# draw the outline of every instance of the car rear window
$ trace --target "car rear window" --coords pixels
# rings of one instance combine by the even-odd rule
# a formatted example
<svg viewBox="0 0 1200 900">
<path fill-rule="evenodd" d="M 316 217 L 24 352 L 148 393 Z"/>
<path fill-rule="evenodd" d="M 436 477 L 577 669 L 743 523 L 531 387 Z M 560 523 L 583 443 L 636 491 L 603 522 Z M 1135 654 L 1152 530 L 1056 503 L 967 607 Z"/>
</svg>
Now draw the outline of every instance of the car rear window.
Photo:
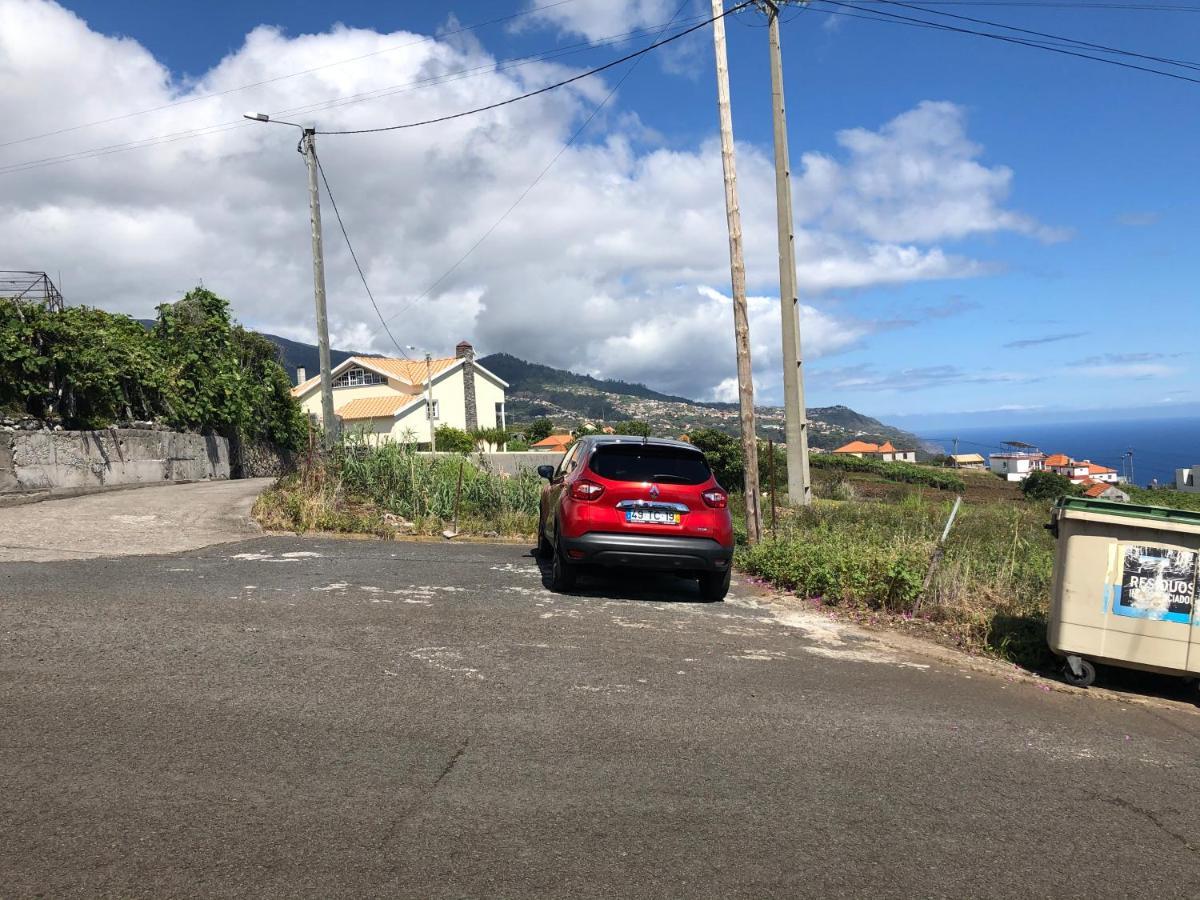
<svg viewBox="0 0 1200 900">
<path fill-rule="evenodd" d="M 710 470 L 703 454 L 697 451 L 658 445 L 626 444 L 599 446 L 592 456 L 588 467 L 597 475 L 606 479 L 625 482 L 658 482 L 693 485 L 701 484 L 710 478 Z"/>
</svg>

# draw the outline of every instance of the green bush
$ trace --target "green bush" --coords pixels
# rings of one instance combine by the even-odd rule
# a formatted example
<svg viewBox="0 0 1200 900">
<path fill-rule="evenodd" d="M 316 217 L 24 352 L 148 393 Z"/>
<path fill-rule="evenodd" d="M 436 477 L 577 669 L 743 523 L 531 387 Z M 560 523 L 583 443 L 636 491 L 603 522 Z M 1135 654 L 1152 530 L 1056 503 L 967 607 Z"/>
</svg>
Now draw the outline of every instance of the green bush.
<svg viewBox="0 0 1200 900">
<path fill-rule="evenodd" d="M 738 438 L 712 428 L 705 428 L 689 432 L 688 437 L 692 444 L 704 452 L 708 462 L 719 484 L 727 490 L 738 491 L 743 487 L 744 479 L 745 458 Z"/>
<path fill-rule="evenodd" d="M 474 452 L 477 448 L 475 439 L 465 431 L 449 425 L 440 425 L 435 430 L 435 444 L 437 451 L 442 452 L 468 454 Z"/>
<path fill-rule="evenodd" d="M 1021 490 L 1026 499 L 1033 500 L 1055 500 L 1061 497 L 1082 494 L 1083 487 L 1075 484 L 1067 477 L 1057 473 L 1046 471 L 1034 471 L 1021 484 Z"/>
<path fill-rule="evenodd" d="M 543 417 L 535 420 L 525 429 L 524 433 L 527 441 L 531 444 L 535 443 L 548 437 L 553 433 L 554 425 L 551 419 Z"/>
<path fill-rule="evenodd" d="M 133 419 L 161 420 L 175 428 L 271 442 L 288 449 L 299 449 L 307 435 L 307 423 L 279 360 L 279 350 L 263 337 L 231 323 L 227 302 L 206 290 L 196 288 L 176 303 L 160 305 L 155 327 L 150 332 L 130 317 L 79 306 L 56 311 L 32 305 L 0 301 L 0 406 L 20 410 L 44 420 L 59 420 L 69 428 L 94 429 Z"/>
</svg>

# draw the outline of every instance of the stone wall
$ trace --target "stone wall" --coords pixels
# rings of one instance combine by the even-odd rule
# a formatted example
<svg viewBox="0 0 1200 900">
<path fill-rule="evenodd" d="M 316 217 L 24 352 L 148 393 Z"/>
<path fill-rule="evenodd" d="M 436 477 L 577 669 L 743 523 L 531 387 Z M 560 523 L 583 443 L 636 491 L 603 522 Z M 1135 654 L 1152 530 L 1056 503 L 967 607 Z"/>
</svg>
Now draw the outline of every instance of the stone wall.
<svg viewBox="0 0 1200 900">
<path fill-rule="evenodd" d="M 230 478 L 229 444 L 224 438 L 159 430 L 109 429 L 101 431 L 0 431 L 0 493 L 39 492 L 75 492 L 114 486 Z"/>
</svg>

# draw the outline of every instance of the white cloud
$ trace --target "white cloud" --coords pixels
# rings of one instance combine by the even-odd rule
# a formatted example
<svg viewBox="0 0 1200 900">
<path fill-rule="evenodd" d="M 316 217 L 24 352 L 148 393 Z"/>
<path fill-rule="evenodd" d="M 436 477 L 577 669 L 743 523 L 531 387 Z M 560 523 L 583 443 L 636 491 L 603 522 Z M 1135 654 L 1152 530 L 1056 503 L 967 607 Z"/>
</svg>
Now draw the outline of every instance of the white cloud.
<svg viewBox="0 0 1200 900">
<path fill-rule="evenodd" d="M 596 41 L 604 37 L 667 22 L 679 4 L 676 0 L 576 0 L 552 5 L 536 0 L 530 0 L 526 9 L 537 10 L 529 16 L 529 20 L 551 26 L 565 33 L 581 35 L 590 41 Z"/>
<path fill-rule="evenodd" d="M 10 140 L 96 120 L 122 117 L 103 125 L 0 148 L 0 173 L 6 165 L 214 125 L 209 135 L 0 176 L 0 242 L 7 266 L 62 272 L 68 300 L 144 315 L 199 281 L 227 297 L 245 324 L 294 338 L 312 339 L 311 267 L 304 169 L 292 130 L 242 121 L 247 108 L 317 120 L 327 130 L 416 120 L 506 98 L 559 78 L 566 68 L 544 63 L 494 72 L 494 59 L 477 41 L 345 28 L 294 37 L 264 26 L 197 80 L 181 84 L 137 42 L 96 34 L 76 15 L 43 0 L 0 0 L 0 114 Z M 729 272 L 719 146 L 713 137 L 692 146 L 645 145 L 649 127 L 616 100 L 514 211 L 504 215 L 609 87 L 596 78 L 482 115 L 398 133 L 318 138 L 322 160 L 370 283 L 399 341 L 443 353 L 464 337 L 480 348 L 629 379 L 692 396 L 720 396 L 734 373 L 729 300 L 708 285 L 728 286 Z M 837 156 L 806 155 L 797 186 L 797 242 L 807 356 L 814 358 L 854 346 L 872 332 L 873 324 L 824 311 L 819 292 L 979 275 L 991 268 L 939 244 L 973 234 L 1007 230 L 1040 237 L 1040 225 L 1003 207 L 1012 172 L 979 163 L 980 149 L 966 138 L 963 112 L 950 104 L 922 104 L 875 131 L 843 132 Z M 773 170 L 769 147 L 738 146 L 755 360 L 764 400 L 777 399 L 778 317 Z M 325 223 L 330 325 L 336 344 L 353 349 L 389 350 L 326 203 Z M 544 10 L 545 22 L 591 36 L 666 20 L 678 3 L 579 1 Z M 426 298 L 416 298 L 499 221 L 489 238 Z M 164 106 L 150 115 L 124 114 Z"/>
</svg>

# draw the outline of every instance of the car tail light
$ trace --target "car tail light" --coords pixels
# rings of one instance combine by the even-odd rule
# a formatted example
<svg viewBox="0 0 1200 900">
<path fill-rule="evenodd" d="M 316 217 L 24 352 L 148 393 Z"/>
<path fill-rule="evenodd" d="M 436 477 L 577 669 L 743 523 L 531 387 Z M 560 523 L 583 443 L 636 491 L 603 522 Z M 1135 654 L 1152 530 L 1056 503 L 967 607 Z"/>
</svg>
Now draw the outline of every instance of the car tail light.
<svg viewBox="0 0 1200 900">
<path fill-rule="evenodd" d="M 584 479 L 574 482 L 570 489 L 570 493 L 571 497 L 577 500 L 588 501 L 593 501 L 599 498 L 604 492 L 604 487 L 594 482 Z"/>
<path fill-rule="evenodd" d="M 702 497 L 706 505 L 713 508 L 720 509 L 726 508 L 728 499 L 727 495 L 723 490 L 717 489 L 712 489 L 702 493 Z"/>
</svg>

